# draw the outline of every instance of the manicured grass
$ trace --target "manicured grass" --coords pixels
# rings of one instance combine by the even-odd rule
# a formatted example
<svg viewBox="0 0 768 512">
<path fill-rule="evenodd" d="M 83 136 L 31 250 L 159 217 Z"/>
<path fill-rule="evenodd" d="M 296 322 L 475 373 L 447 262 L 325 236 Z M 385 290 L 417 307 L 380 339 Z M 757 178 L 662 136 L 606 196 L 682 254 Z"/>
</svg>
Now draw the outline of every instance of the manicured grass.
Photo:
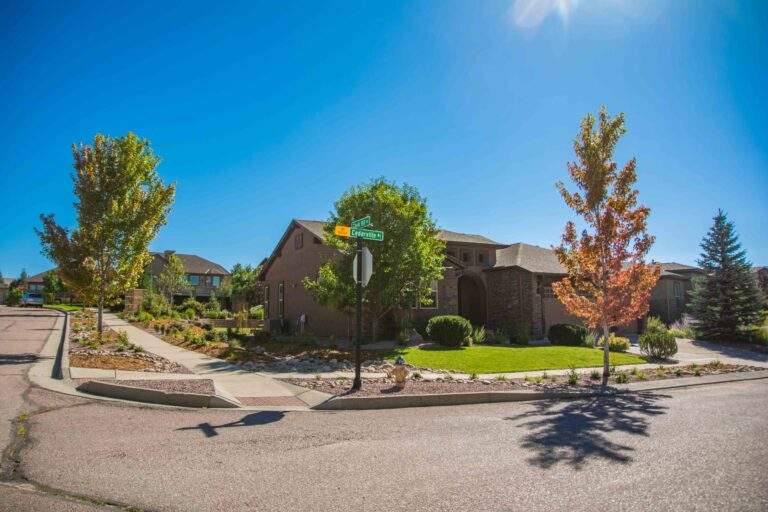
<svg viewBox="0 0 768 512">
<path fill-rule="evenodd" d="M 70 304 L 66 304 L 62 303 L 60 304 L 45 304 L 43 307 L 45 308 L 57 310 L 64 312 L 82 311 L 83 307 L 82 305 Z"/>
<path fill-rule="evenodd" d="M 531 371 L 553 369 L 567 369 L 571 364 L 576 368 L 602 366 L 602 351 L 597 349 L 582 347 L 556 346 L 506 346 L 476 345 L 471 347 L 453 348 L 436 347 L 432 348 L 408 348 L 397 351 L 409 364 L 428 368 L 450 370 L 465 373 L 493 373 Z M 642 358 L 633 354 L 621 353 L 611 353 L 611 365 L 641 364 L 647 362 Z"/>
</svg>

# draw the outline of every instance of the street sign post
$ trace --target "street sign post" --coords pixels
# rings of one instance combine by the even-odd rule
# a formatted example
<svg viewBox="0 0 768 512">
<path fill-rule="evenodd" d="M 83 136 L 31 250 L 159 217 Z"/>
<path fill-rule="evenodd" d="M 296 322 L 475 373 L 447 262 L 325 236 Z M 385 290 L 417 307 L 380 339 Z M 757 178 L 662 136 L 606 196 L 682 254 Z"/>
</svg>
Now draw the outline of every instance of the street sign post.
<svg viewBox="0 0 768 512">
<path fill-rule="evenodd" d="M 362 384 L 361 375 L 362 314 L 362 307 L 363 287 L 367 285 L 371 277 L 373 268 L 373 258 L 369 249 L 363 246 L 363 240 L 383 241 L 384 237 L 383 231 L 364 228 L 371 226 L 372 222 L 370 215 L 351 221 L 351 226 L 337 225 L 333 228 L 336 236 L 356 239 L 356 253 L 353 263 L 353 275 L 356 285 L 356 331 L 355 354 L 355 375 L 352 386 L 352 390 L 359 390 Z"/>
<path fill-rule="evenodd" d="M 370 280 L 372 274 L 373 266 L 373 257 L 371 252 L 367 247 L 363 247 L 363 259 L 362 284 L 365 288 Z M 358 259 L 357 254 L 353 261 L 353 278 L 357 280 Z"/>
<path fill-rule="evenodd" d="M 356 220 L 352 221 L 351 226 L 353 228 L 364 228 L 370 225 L 371 223 L 371 219 L 370 214 L 366 216 Z"/>
</svg>

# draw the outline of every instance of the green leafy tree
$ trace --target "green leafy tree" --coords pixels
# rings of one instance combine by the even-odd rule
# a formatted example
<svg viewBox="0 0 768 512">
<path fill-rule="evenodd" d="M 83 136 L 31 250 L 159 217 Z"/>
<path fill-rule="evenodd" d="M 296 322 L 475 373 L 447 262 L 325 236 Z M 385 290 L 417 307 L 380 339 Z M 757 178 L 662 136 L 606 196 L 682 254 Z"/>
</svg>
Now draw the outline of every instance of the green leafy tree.
<svg viewBox="0 0 768 512">
<path fill-rule="evenodd" d="M 167 262 L 161 271 L 157 279 L 156 285 L 159 292 L 164 295 L 169 304 L 173 304 L 173 297 L 178 294 L 187 293 L 190 287 L 186 275 L 186 269 L 182 260 L 175 254 L 170 254 L 167 259 Z"/>
<path fill-rule="evenodd" d="M 46 273 L 43 278 L 44 293 L 48 302 L 53 302 L 56 298 L 58 294 L 64 291 L 64 287 L 57 271 L 54 270 Z"/>
<path fill-rule="evenodd" d="M 248 264 L 236 263 L 233 267 L 231 272 L 230 285 L 231 294 L 241 296 L 250 304 L 261 303 L 261 289 L 258 283 L 258 277 L 261 267 L 259 266 L 254 267 Z"/>
<path fill-rule="evenodd" d="M 371 327 L 372 338 L 376 339 L 377 326 L 380 319 L 389 312 L 399 313 L 399 306 L 413 300 L 422 300 L 429 294 L 431 282 L 441 278 L 445 246 L 436 236 L 437 230 L 427 208 L 426 202 L 414 187 L 406 185 L 399 186 L 380 178 L 364 185 L 352 187 L 335 203 L 335 208 L 325 226 L 325 237 L 328 244 L 340 250 L 341 256 L 323 265 L 316 279 L 305 278 L 304 285 L 319 303 L 343 311 L 348 311 L 355 302 L 355 287 L 351 269 L 355 251 L 355 239 L 334 236 L 334 225 L 348 225 L 355 219 L 370 214 L 374 227 L 385 232 L 384 241 L 367 243 L 374 259 L 374 271 L 369 283 L 364 289 L 364 308 Z"/>
<path fill-rule="evenodd" d="M 705 275 L 695 278 L 689 306 L 698 324 L 698 329 L 706 338 L 723 340 L 738 338 L 740 334 L 740 328 L 758 322 L 761 315 L 760 296 L 751 273 L 751 266 L 739 241 L 733 224 L 722 210 L 718 210 L 714 223 L 700 245 L 703 251 L 697 264 L 705 271 Z"/>
<path fill-rule="evenodd" d="M 22 291 L 17 287 L 11 287 L 8 291 L 6 298 L 7 305 L 12 306 L 16 306 L 19 304 L 22 297 Z"/>
<path fill-rule="evenodd" d="M 95 302 L 98 307 L 98 332 L 103 332 L 103 307 L 111 300 L 135 286 L 150 259 L 148 245 L 165 221 L 174 197 L 175 186 L 163 184 L 155 170 L 160 160 L 153 152 L 149 141 L 130 133 L 120 139 L 97 134 L 91 145 L 73 145 L 74 169 L 73 180 L 76 199 L 75 207 L 78 224 L 72 232 L 58 225 L 52 215 L 41 215 L 43 230 L 36 230 L 41 240 L 43 253 L 57 264 L 62 280 L 86 300 Z"/>
</svg>

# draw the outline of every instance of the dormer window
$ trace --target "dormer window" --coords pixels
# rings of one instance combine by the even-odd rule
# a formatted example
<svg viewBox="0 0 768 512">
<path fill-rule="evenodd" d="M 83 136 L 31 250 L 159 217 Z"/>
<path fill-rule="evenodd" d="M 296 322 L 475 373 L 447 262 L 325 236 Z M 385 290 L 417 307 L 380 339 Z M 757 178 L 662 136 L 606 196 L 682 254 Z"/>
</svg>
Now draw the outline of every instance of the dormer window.
<svg viewBox="0 0 768 512">
<path fill-rule="evenodd" d="M 303 246 L 303 233 L 299 233 L 295 235 L 294 240 L 294 246 L 295 250 L 300 250 Z"/>
</svg>

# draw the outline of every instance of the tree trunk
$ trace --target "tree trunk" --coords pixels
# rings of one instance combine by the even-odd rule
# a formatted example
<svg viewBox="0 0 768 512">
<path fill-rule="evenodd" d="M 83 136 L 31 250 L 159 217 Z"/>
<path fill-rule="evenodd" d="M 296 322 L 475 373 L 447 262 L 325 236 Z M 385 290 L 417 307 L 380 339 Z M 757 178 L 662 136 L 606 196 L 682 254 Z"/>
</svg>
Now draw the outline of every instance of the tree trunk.
<svg viewBox="0 0 768 512">
<path fill-rule="evenodd" d="M 98 309 L 98 313 L 97 330 L 100 341 L 102 336 L 103 330 L 103 311 L 105 291 L 104 282 L 104 278 L 102 274 L 101 282 L 99 286 Z"/>
<path fill-rule="evenodd" d="M 603 349 L 604 353 L 603 364 L 602 388 L 604 391 L 606 387 L 607 388 L 610 371 L 609 366 L 610 362 L 609 355 L 609 328 L 607 323 L 603 322 L 602 326 L 603 334 Z"/>
</svg>

